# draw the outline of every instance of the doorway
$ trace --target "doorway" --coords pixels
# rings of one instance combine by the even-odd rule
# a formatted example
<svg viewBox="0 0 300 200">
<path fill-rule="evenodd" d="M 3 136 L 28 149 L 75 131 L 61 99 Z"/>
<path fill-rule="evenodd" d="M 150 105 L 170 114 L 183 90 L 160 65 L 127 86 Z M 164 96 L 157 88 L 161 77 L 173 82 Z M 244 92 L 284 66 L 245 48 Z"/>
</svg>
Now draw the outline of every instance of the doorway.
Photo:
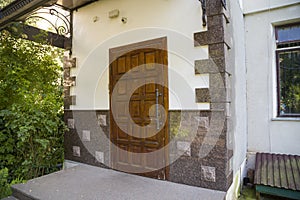
<svg viewBox="0 0 300 200">
<path fill-rule="evenodd" d="M 168 89 L 166 85 L 168 82 L 168 74 L 167 41 L 167 37 L 156 39 L 110 49 L 109 53 L 110 61 L 109 77 L 110 81 L 109 85 L 110 91 L 110 139 L 113 145 L 111 145 L 111 164 L 113 169 L 159 179 L 168 179 L 168 167 L 166 166 L 168 162 L 168 149 L 164 147 L 169 143 L 168 132 Z"/>
</svg>

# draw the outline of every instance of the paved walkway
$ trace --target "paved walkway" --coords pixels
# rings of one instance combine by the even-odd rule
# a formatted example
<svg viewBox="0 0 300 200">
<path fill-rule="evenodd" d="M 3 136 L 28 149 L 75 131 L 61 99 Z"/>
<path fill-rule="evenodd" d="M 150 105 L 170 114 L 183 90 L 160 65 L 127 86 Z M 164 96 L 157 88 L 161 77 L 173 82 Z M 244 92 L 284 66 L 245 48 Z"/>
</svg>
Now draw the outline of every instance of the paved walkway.
<svg viewBox="0 0 300 200">
<path fill-rule="evenodd" d="M 14 191 L 28 195 L 29 199 L 54 200 L 75 200 L 79 199 L 86 200 L 203 200 L 224 200 L 225 192 L 216 191 L 195 187 L 147 178 L 128 174 L 107 169 L 84 165 L 80 165 L 45 176 L 28 181 L 26 184 L 18 184 L 13 186 Z"/>
</svg>

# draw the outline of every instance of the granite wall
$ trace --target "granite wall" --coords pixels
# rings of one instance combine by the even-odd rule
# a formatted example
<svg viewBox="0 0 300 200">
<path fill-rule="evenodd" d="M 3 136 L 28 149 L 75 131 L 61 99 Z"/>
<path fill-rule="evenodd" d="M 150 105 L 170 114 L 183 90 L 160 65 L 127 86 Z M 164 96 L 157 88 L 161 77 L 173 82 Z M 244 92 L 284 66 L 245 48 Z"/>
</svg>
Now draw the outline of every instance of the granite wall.
<svg viewBox="0 0 300 200">
<path fill-rule="evenodd" d="M 65 110 L 64 118 L 69 130 L 65 134 L 64 140 L 65 150 L 65 159 L 93 165 L 107 168 L 110 164 L 109 137 L 109 111 L 77 111 Z"/>
<path fill-rule="evenodd" d="M 195 61 L 195 75 L 200 74 L 209 74 L 209 88 L 195 88 L 195 101 L 198 103 L 210 103 L 210 110 L 204 111 L 197 111 L 181 110 L 169 111 L 169 135 L 170 141 L 168 149 L 170 162 L 168 168 L 169 174 L 166 176 L 169 181 L 223 191 L 227 191 L 232 182 L 232 157 L 233 153 L 232 148 L 232 137 L 231 102 L 231 94 L 232 58 L 230 50 L 231 46 L 230 35 L 232 29 L 231 26 L 229 13 L 222 4 L 220 0 L 207 0 L 207 31 L 194 33 L 195 46 L 208 45 L 209 58 L 204 60 L 199 60 Z M 65 159 L 71 160 L 102 167 L 110 167 L 109 124 L 109 110 L 103 110 L 81 111 L 70 110 L 70 105 L 76 105 L 76 96 L 70 96 L 70 87 L 76 86 L 76 77 L 71 77 L 70 72 L 71 68 L 76 67 L 76 59 L 65 59 L 64 66 L 65 92 L 65 121 L 69 128 L 65 135 Z"/>
<path fill-rule="evenodd" d="M 192 144 L 193 148 L 212 149 L 205 157 L 199 158 L 193 154 L 190 159 L 193 163 L 192 167 L 201 171 L 198 174 L 200 181 L 193 180 L 189 181 L 178 176 L 174 178 L 176 182 L 192 182 L 196 185 L 203 187 L 225 191 L 228 189 L 232 182 L 233 173 L 232 170 L 233 144 L 233 127 L 231 115 L 231 91 L 232 73 L 234 65 L 231 49 L 232 45 L 231 37 L 232 31 L 232 26 L 230 22 L 229 8 L 219 0 L 207 0 L 206 4 L 207 24 L 207 31 L 203 32 L 194 33 L 195 46 L 208 45 L 209 58 L 204 60 L 199 60 L 195 61 L 195 74 L 209 74 L 209 88 L 205 89 L 201 88 L 196 88 L 196 101 L 200 103 L 203 102 L 210 102 L 210 112 L 209 125 L 206 131 L 200 131 L 196 139 Z M 192 174 L 186 177 L 193 177 Z"/>
</svg>

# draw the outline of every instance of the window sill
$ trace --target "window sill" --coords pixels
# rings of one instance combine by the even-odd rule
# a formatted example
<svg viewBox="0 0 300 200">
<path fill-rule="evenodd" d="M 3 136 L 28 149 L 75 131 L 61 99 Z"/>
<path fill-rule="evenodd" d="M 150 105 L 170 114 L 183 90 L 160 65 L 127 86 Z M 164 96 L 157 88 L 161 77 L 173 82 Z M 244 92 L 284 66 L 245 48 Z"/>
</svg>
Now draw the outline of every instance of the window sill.
<svg viewBox="0 0 300 200">
<path fill-rule="evenodd" d="M 300 122 L 300 117 L 275 117 L 277 118 L 272 118 L 271 121 L 295 121 Z"/>
</svg>

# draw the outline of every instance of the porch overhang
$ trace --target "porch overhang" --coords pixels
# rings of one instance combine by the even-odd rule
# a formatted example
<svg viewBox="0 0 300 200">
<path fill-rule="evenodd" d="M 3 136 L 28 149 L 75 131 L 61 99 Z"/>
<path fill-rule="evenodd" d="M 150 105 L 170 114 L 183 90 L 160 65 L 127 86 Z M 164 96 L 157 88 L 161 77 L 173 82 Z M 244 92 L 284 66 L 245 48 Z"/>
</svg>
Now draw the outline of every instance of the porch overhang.
<svg viewBox="0 0 300 200">
<path fill-rule="evenodd" d="M 55 4 L 57 0 L 16 0 L 2 9 L 0 11 L 0 30 L 4 29 L 7 26 L 12 22 L 21 21 L 29 15 L 36 10 L 45 6 L 50 6 Z"/>
<path fill-rule="evenodd" d="M 38 9 L 44 7 L 51 6 L 55 4 L 64 8 L 65 9 L 70 11 L 75 10 L 86 5 L 94 2 L 99 0 L 78 0 L 74 1 L 70 0 L 15 0 L 15 1 L 8 5 L 2 9 L 0 9 L 0 30 L 4 28 L 12 22 L 21 21 L 33 12 Z"/>
<path fill-rule="evenodd" d="M 72 34 L 72 11 L 80 8 L 94 2 L 99 0 L 78 0 L 74 1 L 70 0 L 16 0 L 11 3 L 2 9 L 0 9 L 0 31 L 6 28 L 9 29 L 9 25 L 16 22 L 20 22 L 25 21 L 32 14 L 38 10 L 42 8 L 49 7 L 55 5 L 61 7 L 65 10 L 70 12 L 71 19 L 64 18 L 64 22 L 68 22 L 69 29 L 69 36 L 61 34 L 57 31 L 57 33 L 54 33 L 47 31 L 47 38 L 46 38 L 51 45 L 61 48 L 64 48 L 70 50 L 71 46 Z M 34 40 L 35 36 L 39 34 L 42 30 L 31 26 L 26 25 L 21 23 L 22 24 L 17 25 L 18 29 L 24 33 L 28 35 L 28 40 Z"/>
</svg>

